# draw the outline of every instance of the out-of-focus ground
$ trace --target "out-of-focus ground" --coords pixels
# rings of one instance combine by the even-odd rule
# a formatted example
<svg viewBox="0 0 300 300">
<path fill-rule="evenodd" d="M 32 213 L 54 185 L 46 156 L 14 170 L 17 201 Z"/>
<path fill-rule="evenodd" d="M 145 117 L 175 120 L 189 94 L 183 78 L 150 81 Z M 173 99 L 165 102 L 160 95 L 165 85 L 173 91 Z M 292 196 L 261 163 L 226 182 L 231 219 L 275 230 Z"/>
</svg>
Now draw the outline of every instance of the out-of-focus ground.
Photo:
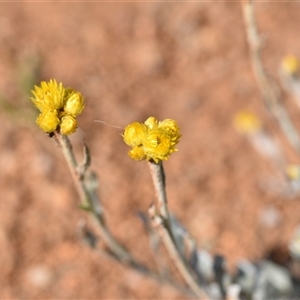
<svg viewBox="0 0 300 300">
<path fill-rule="evenodd" d="M 280 187 L 273 168 L 257 154 L 246 138 L 233 129 L 232 120 L 239 110 L 250 110 L 259 116 L 267 128 L 283 143 L 288 162 L 297 163 L 300 159 L 287 145 L 276 124 L 264 107 L 251 67 L 240 3 L 229 2 L 159 3 L 28 3 L 0 3 L 0 128 L 0 299 L 48 299 L 160 298 L 177 299 L 185 297 L 170 286 L 161 285 L 98 255 L 81 243 L 76 233 L 79 220 L 87 220 L 86 213 L 77 208 L 79 201 L 64 159 L 55 145 L 35 124 L 36 114 L 21 83 L 38 67 L 38 81 L 53 78 L 82 92 L 86 100 L 86 109 L 79 118 L 80 128 L 71 138 L 78 154 L 84 139 L 90 148 L 93 161 L 92 165 L 100 179 L 100 193 L 108 224 L 114 235 L 141 261 L 151 266 L 154 261 L 150 251 L 147 237 L 137 212 L 146 212 L 154 197 L 151 181 L 146 162 L 135 162 L 126 155 L 128 148 L 120 137 L 121 130 L 93 122 L 97 119 L 122 127 L 133 121 L 143 121 L 151 114 L 159 119 L 172 118 L 179 122 L 183 135 L 177 152 L 164 164 L 167 177 L 167 191 L 171 210 L 197 240 L 199 247 L 225 256 L 231 269 L 241 259 L 257 260 L 267 256 L 272 249 L 280 247 L 284 250 L 300 218 L 300 198 L 286 199 L 272 188 L 271 182 Z M 300 57 L 299 23 L 300 15 L 299 3 L 268 3 L 255 4 L 259 28 L 264 38 L 263 56 L 267 68 L 278 83 L 278 67 L 283 56 L 290 53 Z M 296 121 L 300 112 L 294 109 L 291 114 Z M 278 216 L 274 222 L 269 221 L 270 212 Z M 283 91 L 287 104 L 293 99 Z"/>
</svg>

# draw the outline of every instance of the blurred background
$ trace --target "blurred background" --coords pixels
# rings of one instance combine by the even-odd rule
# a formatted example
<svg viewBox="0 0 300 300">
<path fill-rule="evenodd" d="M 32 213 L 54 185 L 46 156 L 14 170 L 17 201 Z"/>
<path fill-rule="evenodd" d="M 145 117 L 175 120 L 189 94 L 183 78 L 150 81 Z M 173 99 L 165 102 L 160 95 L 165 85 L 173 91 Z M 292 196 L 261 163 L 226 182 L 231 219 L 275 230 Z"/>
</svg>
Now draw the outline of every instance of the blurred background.
<svg viewBox="0 0 300 300">
<path fill-rule="evenodd" d="M 86 108 L 79 118 L 80 129 L 70 137 L 80 158 L 83 139 L 89 145 L 92 157 L 92 168 L 98 173 L 100 181 L 99 191 L 109 227 L 115 236 L 140 260 L 150 266 L 154 261 L 149 246 L 149 241 L 138 215 L 139 211 L 146 212 L 155 196 L 146 162 L 135 162 L 127 156 L 128 147 L 122 141 L 121 130 L 93 121 L 100 120 L 122 128 L 134 121 L 143 122 L 149 115 L 160 119 L 173 118 L 179 123 L 183 135 L 177 152 L 164 164 L 167 178 L 167 193 L 171 210 L 195 238 L 199 248 L 224 255 L 230 269 L 242 258 L 254 260 L 276 254 L 278 259 L 285 259 L 287 244 L 300 220 L 300 197 L 288 198 L 277 190 L 282 182 L 274 174 L 278 171 L 258 154 L 246 138 L 234 129 L 233 120 L 238 111 L 247 110 L 256 114 L 267 128 L 282 144 L 288 162 L 299 164 L 299 158 L 287 144 L 274 121 L 265 108 L 251 68 L 241 5 L 233 2 L 158 3 L 101 3 L 25 2 L 0 4 L 0 124 L 0 299 L 32 298 L 99 299 L 107 298 L 124 299 L 184 298 L 184 296 L 170 286 L 163 286 L 95 253 L 80 242 L 76 233 L 80 220 L 87 220 L 86 213 L 78 208 L 79 200 L 66 164 L 59 149 L 34 123 L 38 114 L 29 99 L 30 89 L 42 80 L 54 79 L 81 92 L 86 100 Z M 299 22 L 300 12 L 299 3 L 266 3 L 255 4 L 258 26 L 263 35 L 263 57 L 267 69 L 278 83 L 278 71 L 282 58 L 290 53 L 300 58 Z M 292 110 L 292 117 L 297 121 L 300 111 Z M 284 94 L 287 105 L 292 101 L 290 95 Z"/>
</svg>

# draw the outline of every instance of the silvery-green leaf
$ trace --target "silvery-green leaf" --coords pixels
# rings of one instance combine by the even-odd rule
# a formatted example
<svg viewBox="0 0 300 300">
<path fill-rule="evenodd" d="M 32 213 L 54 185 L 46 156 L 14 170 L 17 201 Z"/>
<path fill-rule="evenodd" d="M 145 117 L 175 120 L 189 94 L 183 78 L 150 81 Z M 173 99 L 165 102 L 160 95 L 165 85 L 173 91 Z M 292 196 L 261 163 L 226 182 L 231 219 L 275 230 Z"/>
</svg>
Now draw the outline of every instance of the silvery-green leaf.
<svg viewBox="0 0 300 300">
<path fill-rule="evenodd" d="M 265 261 L 260 262 L 259 266 L 263 272 L 265 272 L 268 283 L 281 293 L 284 294 L 288 294 L 292 292 L 293 288 L 292 280 L 289 271 L 285 268 L 274 263 L 270 261 Z"/>
<path fill-rule="evenodd" d="M 187 230 L 184 227 L 177 219 L 174 215 L 171 215 L 170 217 L 170 221 L 172 229 L 173 236 L 175 240 L 176 245 L 181 255 L 181 256 L 185 258 L 185 240 L 188 236 Z"/>
<path fill-rule="evenodd" d="M 194 269 L 195 269 L 197 274 L 201 281 L 209 282 L 213 280 L 214 278 L 214 274 L 213 263 L 214 265 L 213 257 L 205 250 L 198 250 L 196 253 L 196 259 Z"/>
<path fill-rule="evenodd" d="M 253 293 L 253 300 L 276 299 L 290 299 L 293 291 L 293 285 L 292 280 L 288 271 L 288 270 L 270 261 L 263 260 L 265 261 L 260 261 L 258 265 L 259 271 L 257 274 L 257 278 Z"/>
<path fill-rule="evenodd" d="M 257 279 L 257 275 L 258 271 L 256 266 L 252 263 L 246 260 L 242 260 L 237 264 L 237 268 L 236 281 L 241 287 L 243 291 L 243 292 L 250 293 L 253 291 L 254 286 Z"/>
</svg>

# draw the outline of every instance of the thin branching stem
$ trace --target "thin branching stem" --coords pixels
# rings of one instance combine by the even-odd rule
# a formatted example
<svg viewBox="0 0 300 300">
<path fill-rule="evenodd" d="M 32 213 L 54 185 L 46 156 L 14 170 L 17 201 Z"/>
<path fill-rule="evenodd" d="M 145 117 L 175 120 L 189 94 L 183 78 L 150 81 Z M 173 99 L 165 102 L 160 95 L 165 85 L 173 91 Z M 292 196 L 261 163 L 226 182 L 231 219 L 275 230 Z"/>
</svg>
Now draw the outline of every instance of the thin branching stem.
<svg viewBox="0 0 300 300">
<path fill-rule="evenodd" d="M 177 283 L 171 279 L 160 275 L 154 272 L 144 265 L 136 261 L 114 238 L 110 233 L 105 224 L 102 209 L 99 209 L 93 198 L 94 190 L 93 192 L 92 184 L 86 181 L 87 178 L 90 178 L 88 168 L 91 158 L 90 158 L 88 149 L 86 145 L 84 147 L 84 160 L 83 165 L 79 165 L 74 154 L 71 143 L 67 136 L 62 135 L 58 133 L 55 133 L 55 139 L 61 148 L 72 175 L 73 180 L 78 190 L 82 204 L 84 205 L 89 204 L 89 210 L 97 224 L 100 235 L 109 251 L 97 248 L 95 250 L 104 255 L 127 266 L 133 270 L 138 272 L 161 283 L 168 284 L 186 295 L 191 296 L 192 294 L 191 290 Z"/>
<path fill-rule="evenodd" d="M 150 217 L 151 217 L 153 226 L 157 229 L 164 244 L 170 256 L 179 272 L 186 283 L 197 297 L 203 299 L 209 299 L 208 295 L 200 288 L 185 260 L 181 255 L 179 251 L 172 233 L 171 225 L 170 216 L 168 209 L 166 193 L 165 186 L 165 176 L 163 168 L 162 162 L 157 163 L 150 161 L 148 163 L 154 186 L 157 199 L 156 206 L 151 206 L 149 210 Z"/>
<path fill-rule="evenodd" d="M 87 183 L 85 179 L 90 177 L 88 174 L 88 168 L 91 159 L 89 156 L 89 152 L 87 146 L 84 147 L 84 165 L 79 165 L 74 154 L 71 143 L 67 136 L 62 135 L 58 133 L 55 133 L 55 140 L 60 146 L 72 175 L 72 177 L 77 188 L 83 205 L 89 204 L 90 212 L 96 221 L 100 235 L 109 250 L 109 251 L 98 249 L 96 249 L 99 253 L 104 254 L 112 259 L 122 263 L 134 270 L 161 283 L 168 284 L 185 294 L 191 296 L 191 290 L 184 287 L 170 279 L 160 275 L 152 271 L 144 265 L 138 262 L 115 240 L 106 227 L 101 209 L 97 208 L 95 202 L 92 198 L 94 192 L 92 189 L 93 184 Z"/>
<path fill-rule="evenodd" d="M 141 268 L 140 265 L 133 264 L 129 264 L 128 267 L 133 270 L 139 273 L 152 279 L 161 284 L 165 284 L 169 285 L 177 290 L 183 294 L 192 297 L 194 294 L 190 289 L 186 287 L 181 285 L 170 278 L 166 277 L 167 276 L 162 276 L 154 272 L 153 272 L 147 268 Z M 97 252 L 95 253 L 101 254 L 99 255 L 106 257 L 104 258 L 110 259 L 114 261 L 119 262 L 119 260 L 111 253 L 98 248 L 94 250 Z"/>
<path fill-rule="evenodd" d="M 244 22 L 245 24 L 250 51 L 252 66 L 260 89 L 264 100 L 266 105 L 271 112 L 277 120 L 282 131 L 288 140 L 295 150 L 299 153 L 300 151 L 300 139 L 299 135 L 292 122 L 286 110 L 282 104 L 282 101 L 278 92 L 278 89 L 275 88 L 274 84 L 268 76 L 264 68 L 261 56 L 261 41 L 258 32 L 255 19 L 254 13 L 253 0 L 247 0 L 242 3 L 243 7 Z"/>
<path fill-rule="evenodd" d="M 65 158 L 68 164 L 74 183 L 75 183 L 80 196 L 81 202 L 84 205 L 88 204 L 91 213 L 95 220 L 98 225 L 101 237 L 111 252 L 122 262 L 133 265 L 137 264 L 135 261 L 128 253 L 112 236 L 105 225 L 103 216 L 98 209 L 95 208 L 95 202 L 91 198 L 91 193 L 88 189 L 85 180 L 87 173 L 86 168 L 80 167 L 75 157 L 70 141 L 66 135 L 56 134 L 56 138 L 60 145 Z M 91 159 L 86 159 L 84 160 L 88 161 Z"/>
</svg>

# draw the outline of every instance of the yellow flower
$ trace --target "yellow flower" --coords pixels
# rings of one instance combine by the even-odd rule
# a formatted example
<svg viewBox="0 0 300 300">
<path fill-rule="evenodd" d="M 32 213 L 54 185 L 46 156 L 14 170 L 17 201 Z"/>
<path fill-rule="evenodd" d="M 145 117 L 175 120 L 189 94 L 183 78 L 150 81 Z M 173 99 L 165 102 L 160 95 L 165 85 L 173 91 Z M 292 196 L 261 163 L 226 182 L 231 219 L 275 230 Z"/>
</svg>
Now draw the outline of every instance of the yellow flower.
<svg viewBox="0 0 300 300">
<path fill-rule="evenodd" d="M 299 71 L 299 63 L 296 57 L 292 55 L 288 55 L 284 57 L 281 64 L 282 70 L 286 73 L 290 75 L 297 75 Z"/>
<path fill-rule="evenodd" d="M 58 119 L 57 111 L 55 110 L 49 110 L 49 111 L 41 113 L 38 117 L 36 121 L 42 130 L 48 133 L 55 131 L 60 122 L 59 117 Z"/>
<path fill-rule="evenodd" d="M 142 145 L 147 133 L 147 128 L 144 124 L 137 122 L 133 122 L 125 127 L 124 133 L 123 136 L 124 142 L 129 146 L 133 147 L 137 146 Z"/>
<path fill-rule="evenodd" d="M 167 160 L 171 154 L 177 150 L 175 147 L 178 143 L 181 136 L 179 127 L 175 121 L 171 119 L 167 119 L 159 123 L 155 117 L 150 117 L 143 123 L 135 122 L 127 125 L 124 131 L 123 138 L 125 143 L 133 148 L 128 153 L 133 159 L 140 160 L 146 159 L 155 161 L 157 163 L 162 160 Z"/>
<path fill-rule="evenodd" d="M 252 133 L 256 132 L 260 130 L 262 126 L 260 120 L 253 114 L 249 112 L 244 111 L 240 111 L 242 112 L 237 113 L 234 119 L 234 126 L 235 126 L 237 130 L 241 131 L 243 133 Z"/>
<path fill-rule="evenodd" d="M 50 110 L 59 110 L 63 107 L 64 103 L 64 98 L 65 90 L 61 83 L 57 84 L 56 80 L 51 80 L 48 82 L 42 81 L 41 83 L 41 87 L 35 86 L 34 85 L 34 90 L 31 91 L 34 96 L 30 98 L 35 105 L 42 113 L 46 112 Z"/>
<path fill-rule="evenodd" d="M 65 99 L 65 103 L 63 109 L 65 113 L 75 116 L 77 116 L 81 113 L 84 108 L 84 100 L 80 92 L 77 92 L 72 89 L 68 88 L 67 90 L 66 88 Z"/>
<path fill-rule="evenodd" d="M 294 180 L 299 180 L 300 176 L 300 170 L 299 165 L 298 165 L 291 164 L 286 167 L 286 173 L 289 179 Z"/>
<path fill-rule="evenodd" d="M 60 133 L 64 135 L 69 135 L 75 132 L 77 127 L 77 123 L 76 118 L 70 115 L 65 115 L 67 116 L 62 117 L 60 127 Z"/>
</svg>

